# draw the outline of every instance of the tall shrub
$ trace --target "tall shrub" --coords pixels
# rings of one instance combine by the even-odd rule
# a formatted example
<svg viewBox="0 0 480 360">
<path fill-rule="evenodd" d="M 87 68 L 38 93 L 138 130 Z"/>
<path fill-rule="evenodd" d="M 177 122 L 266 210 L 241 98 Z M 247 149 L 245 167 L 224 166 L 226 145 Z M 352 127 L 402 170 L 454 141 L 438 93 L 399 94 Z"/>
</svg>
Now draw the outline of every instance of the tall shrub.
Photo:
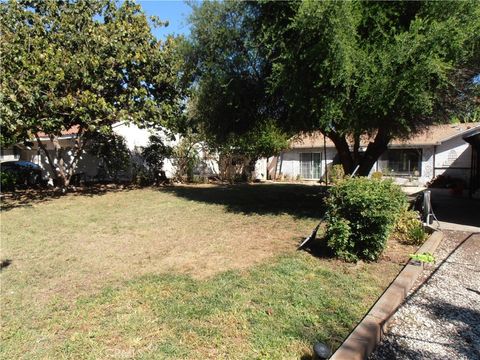
<svg viewBox="0 0 480 360">
<path fill-rule="evenodd" d="M 360 259 L 372 261 L 376 260 L 385 248 L 386 241 L 389 236 L 400 213 L 407 201 L 406 197 L 399 187 L 389 180 L 385 180 L 362 178 L 349 178 L 341 181 L 332 188 L 326 200 L 327 208 L 326 216 L 327 222 L 326 236 L 328 245 L 333 251 L 335 255 L 348 261 L 356 261 Z"/>
</svg>

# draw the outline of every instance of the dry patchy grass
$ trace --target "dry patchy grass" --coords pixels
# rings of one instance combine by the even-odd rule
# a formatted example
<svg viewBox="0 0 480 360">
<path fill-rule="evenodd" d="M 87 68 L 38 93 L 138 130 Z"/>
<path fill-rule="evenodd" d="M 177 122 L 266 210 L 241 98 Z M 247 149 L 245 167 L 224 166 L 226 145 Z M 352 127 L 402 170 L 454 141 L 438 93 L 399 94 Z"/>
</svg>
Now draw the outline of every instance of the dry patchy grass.
<svg viewBox="0 0 480 360">
<path fill-rule="evenodd" d="M 396 262 L 387 255 L 380 263 L 351 265 L 294 251 L 299 239 L 309 233 L 322 212 L 319 188 L 295 185 L 257 185 L 227 187 L 205 186 L 108 192 L 94 196 L 64 196 L 54 200 L 12 206 L 1 214 L 2 260 L 11 262 L 1 272 L 2 357 L 9 358 L 271 358 L 296 358 L 309 351 L 312 342 L 321 339 L 336 347 L 397 272 L 410 248 L 394 246 Z"/>
</svg>

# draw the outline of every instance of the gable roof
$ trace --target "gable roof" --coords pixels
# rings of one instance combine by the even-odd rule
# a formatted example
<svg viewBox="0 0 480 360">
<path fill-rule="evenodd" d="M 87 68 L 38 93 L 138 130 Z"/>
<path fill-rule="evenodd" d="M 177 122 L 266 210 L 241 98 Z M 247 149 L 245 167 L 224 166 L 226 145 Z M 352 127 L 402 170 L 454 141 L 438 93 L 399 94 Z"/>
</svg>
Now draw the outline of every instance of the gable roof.
<svg viewBox="0 0 480 360">
<path fill-rule="evenodd" d="M 473 129 L 480 129 L 480 122 L 476 122 L 472 123 L 452 124 L 432 125 L 424 131 L 417 134 L 407 139 L 395 139 L 390 142 L 388 146 L 395 147 L 428 146 L 435 145 L 439 145 L 444 142 L 461 135 L 463 135 Z M 305 134 L 294 137 L 290 144 L 290 149 L 323 148 L 324 144 L 324 139 L 322 134 L 318 131 L 309 134 Z M 373 140 L 372 138 L 366 137 L 361 139 L 361 146 L 367 146 L 369 142 Z M 334 147 L 334 144 L 327 136 L 326 141 L 326 147 Z"/>
</svg>

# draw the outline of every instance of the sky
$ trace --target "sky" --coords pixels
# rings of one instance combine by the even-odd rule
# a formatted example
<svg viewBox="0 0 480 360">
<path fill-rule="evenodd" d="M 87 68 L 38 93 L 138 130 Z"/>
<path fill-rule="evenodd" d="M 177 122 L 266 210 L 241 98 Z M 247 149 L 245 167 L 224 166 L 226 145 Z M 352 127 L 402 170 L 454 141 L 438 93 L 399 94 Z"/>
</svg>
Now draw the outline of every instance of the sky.
<svg viewBox="0 0 480 360">
<path fill-rule="evenodd" d="M 168 34 L 183 35 L 188 36 L 189 32 L 189 28 L 187 22 L 188 15 L 191 13 L 191 8 L 182 0 L 137 0 L 137 3 L 141 5 L 147 16 L 158 16 L 163 21 L 169 21 L 169 27 L 153 28 L 152 33 L 159 39 L 165 39 Z"/>
</svg>

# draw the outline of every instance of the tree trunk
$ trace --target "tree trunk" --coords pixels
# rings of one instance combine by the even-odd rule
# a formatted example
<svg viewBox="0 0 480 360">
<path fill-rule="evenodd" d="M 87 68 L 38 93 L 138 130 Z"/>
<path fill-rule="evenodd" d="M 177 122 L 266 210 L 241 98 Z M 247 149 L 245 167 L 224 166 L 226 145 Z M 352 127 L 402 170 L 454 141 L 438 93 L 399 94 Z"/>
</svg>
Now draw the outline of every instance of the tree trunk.
<svg viewBox="0 0 480 360">
<path fill-rule="evenodd" d="M 44 153 L 48 163 L 51 169 L 54 181 L 58 181 L 58 177 L 54 162 L 53 161 L 45 145 L 41 140 L 38 135 L 38 133 L 35 133 L 36 140 L 39 147 Z"/>
<path fill-rule="evenodd" d="M 62 187 L 68 187 L 75 170 L 78 161 L 83 151 L 86 142 L 81 138 L 82 132 L 80 128 L 72 151 L 73 152 L 71 162 L 66 166 L 64 158 L 64 150 L 61 145 L 57 135 L 48 135 L 53 145 L 55 153 L 55 157 L 52 159 L 44 143 L 39 138 L 38 134 L 35 134 L 38 145 L 45 155 L 48 163 L 50 166 L 56 186 Z"/>
<path fill-rule="evenodd" d="M 257 160 L 257 158 L 252 158 L 248 160 L 247 170 L 248 170 L 247 178 L 248 182 L 252 182 L 256 180 L 254 175 L 256 175 L 255 172 L 255 167 Z"/>
<path fill-rule="evenodd" d="M 335 131 L 331 131 L 327 133 L 326 132 L 326 136 L 330 138 L 334 143 L 344 170 L 345 174 L 351 174 L 353 170 L 354 164 L 351 152 L 350 151 L 349 146 L 345 137 L 334 132 Z"/>
<path fill-rule="evenodd" d="M 380 128 L 377 133 L 373 142 L 370 142 L 364 155 L 359 164 L 360 166 L 358 172 L 358 176 L 368 176 L 373 166 L 380 156 L 387 150 L 389 141 L 391 140 L 391 137 L 387 130 Z"/>
<path fill-rule="evenodd" d="M 63 150 L 61 146 L 57 135 L 50 135 L 50 139 L 53 145 L 55 153 L 55 159 L 56 161 L 55 166 L 57 173 L 57 178 L 58 182 L 56 185 L 60 187 L 68 187 L 69 183 L 69 177 L 67 177 L 63 155 Z"/>
</svg>

